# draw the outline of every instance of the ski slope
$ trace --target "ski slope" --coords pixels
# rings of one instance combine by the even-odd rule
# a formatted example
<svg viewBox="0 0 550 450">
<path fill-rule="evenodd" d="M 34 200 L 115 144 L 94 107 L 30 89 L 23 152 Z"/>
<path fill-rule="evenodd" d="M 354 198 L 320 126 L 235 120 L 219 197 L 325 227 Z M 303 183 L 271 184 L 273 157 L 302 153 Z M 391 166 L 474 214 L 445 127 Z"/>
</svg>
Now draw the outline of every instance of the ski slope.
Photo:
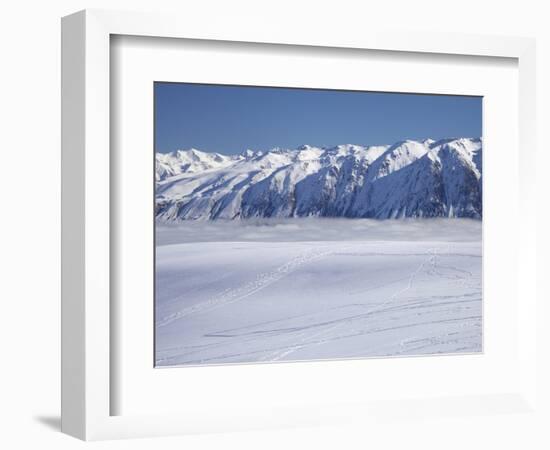
<svg viewBox="0 0 550 450">
<path fill-rule="evenodd" d="M 156 335 L 156 366 L 246 363 L 453 353 L 482 352 L 482 267 L 481 222 L 476 220 L 452 219 L 385 221 L 362 219 L 288 219 L 277 221 L 251 222 L 246 221 L 195 223 L 157 226 L 155 327 Z"/>
</svg>

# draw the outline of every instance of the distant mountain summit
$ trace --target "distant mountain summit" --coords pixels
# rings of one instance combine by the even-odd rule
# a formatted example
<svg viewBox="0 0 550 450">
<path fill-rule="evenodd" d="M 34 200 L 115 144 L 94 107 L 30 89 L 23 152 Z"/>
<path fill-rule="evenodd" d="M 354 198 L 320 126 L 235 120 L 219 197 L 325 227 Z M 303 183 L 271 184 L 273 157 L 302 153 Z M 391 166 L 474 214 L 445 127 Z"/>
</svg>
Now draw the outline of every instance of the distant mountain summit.
<svg viewBox="0 0 550 450">
<path fill-rule="evenodd" d="M 203 152 L 195 149 L 156 155 L 156 216 L 158 221 L 203 220 L 226 219 L 308 217 L 312 216 L 386 219 L 414 217 L 463 217 L 480 219 L 482 215 L 482 139 L 453 138 L 436 141 L 429 139 L 421 141 L 408 140 L 385 146 L 364 146 L 347 144 L 326 148 L 303 145 L 294 150 L 277 148 L 266 152 L 247 150 L 237 156 Z"/>
</svg>

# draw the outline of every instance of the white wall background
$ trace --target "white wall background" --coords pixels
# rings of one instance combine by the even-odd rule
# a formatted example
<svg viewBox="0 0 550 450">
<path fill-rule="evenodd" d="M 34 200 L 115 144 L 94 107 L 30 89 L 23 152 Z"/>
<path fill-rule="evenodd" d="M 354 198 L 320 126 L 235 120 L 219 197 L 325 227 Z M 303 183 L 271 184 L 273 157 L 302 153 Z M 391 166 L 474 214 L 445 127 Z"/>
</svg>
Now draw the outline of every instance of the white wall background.
<svg viewBox="0 0 550 450">
<path fill-rule="evenodd" d="M 2 219 L 0 223 L 0 300 L 2 307 L 0 317 L 1 369 L 0 374 L 0 447 L 10 449 L 43 447 L 61 449 L 82 448 L 85 444 L 59 433 L 60 281 L 59 261 L 60 127 L 60 17 L 83 8 L 127 9 L 148 11 L 161 10 L 188 12 L 207 24 L 211 15 L 223 15 L 235 25 L 262 17 L 280 23 L 282 31 L 287 27 L 325 27 L 329 33 L 332 21 L 347 22 L 351 28 L 385 24 L 407 30 L 453 31 L 538 37 L 538 111 L 540 236 L 539 273 L 544 279 L 549 265 L 543 256 L 549 241 L 544 229 L 550 229 L 549 177 L 543 167 L 550 167 L 549 149 L 545 137 L 550 119 L 550 31 L 545 1 L 526 0 L 505 2 L 472 0 L 448 1 L 437 0 L 331 1 L 228 1 L 110 0 L 7 1 L 0 10 L 0 128 Z M 401 424 L 341 428 L 306 429 L 158 439 L 93 443 L 93 448 L 179 448 L 202 449 L 233 448 L 245 449 L 306 448 L 436 448 L 455 449 L 474 448 L 525 449 L 550 448 L 547 428 L 550 416 L 504 416 L 406 421 Z M 550 377 L 546 345 L 541 349 L 541 373 Z M 539 333 L 546 344 L 550 343 L 548 330 Z M 547 386 L 540 392 L 550 406 Z M 544 314 L 550 310 L 543 302 Z"/>
</svg>

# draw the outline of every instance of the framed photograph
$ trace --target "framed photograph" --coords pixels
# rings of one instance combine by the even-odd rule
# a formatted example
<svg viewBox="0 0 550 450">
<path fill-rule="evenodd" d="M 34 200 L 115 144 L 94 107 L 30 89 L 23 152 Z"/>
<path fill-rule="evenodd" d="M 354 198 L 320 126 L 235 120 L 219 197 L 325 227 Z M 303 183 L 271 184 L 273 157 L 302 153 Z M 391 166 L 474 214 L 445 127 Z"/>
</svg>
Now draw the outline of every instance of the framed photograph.
<svg viewBox="0 0 550 450">
<path fill-rule="evenodd" d="M 155 367 L 436 354 L 482 352 L 482 96 L 467 96 L 156 82 L 155 87 Z"/>
<path fill-rule="evenodd" d="M 536 394 L 536 304 L 534 264 L 535 243 L 531 170 L 534 165 L 534 41 L 522 38 L 348 30 L 340 26 L 334 33 L 279 30 L 273 25 L 235 29 L 228 24 L 211 31 L 188 19 L 152 14 L 85 11 L 63 18 L 63 183 L 62 431 L 85 440 L 341 423 L 422 413 L 468 415 L 531 411 Z"/>
</svg>

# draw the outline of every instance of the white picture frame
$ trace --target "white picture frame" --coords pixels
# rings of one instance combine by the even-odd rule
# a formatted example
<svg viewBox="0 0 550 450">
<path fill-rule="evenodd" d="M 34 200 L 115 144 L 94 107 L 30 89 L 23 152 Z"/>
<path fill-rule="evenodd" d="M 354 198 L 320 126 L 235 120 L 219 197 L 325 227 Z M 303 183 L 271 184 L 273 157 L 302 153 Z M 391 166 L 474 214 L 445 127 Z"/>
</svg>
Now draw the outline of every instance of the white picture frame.
<svg viewBox="0 0 550 450">
<path fill-rule="evenodd" d="M 535 127 L 535 45 L 533 39 L 504 37 L 356 30 L 339 27 L 332 31 L 309 29 L 307 33 L 292 29 L 282 31 L 279 27 L 250 23 L 248 27 L 233 28 L 230 23 L 203 24 L 170 15 L 87 10 L 63 18 L 62 25 L 62 369 L 62 430 L 66 433 L 87 440 L 265 428 L 317 423 L 332 423 L 351 418 L 363 420 L 373 419 L 378 414 L 389 414 L 391 407 L 383 401 L 335 404 L 330 413 L 319 411 L 318 405 L 311 403 L 299 408 L 273 407 L 271 413 L 231 417 L 231 411 L 223 412 L 216 418 L 207 412 L 192 414 L 113 414 L 112 395 L 116 388 L 111 371 L 113 354 L 111 338 L 116 332 L 110 302 L 113 287 L 111 277 L 111 183 L 116 175 L 110 168 L 110 110 L 112 98 L 110 89 L 111 39 L 112 35 L 172 38 L 245 43 L 298 45 L 304 48 L 363 49 L 384 51 L 510 58 L 517 60 L 519 81 L 519 181 L 514 188 L 521 201 L 518 207 L 522 218 L 517 228 L 517 288 L 522 301 L 518 303 L 517 323 L 519 374 L 515 390 L 496 394 L 416 400 L 409 405 L 411 412 L 420 407 L 466 415 L 497 412 L 504 406 L 515 411 L 533 411 L 536 406 L 536 327 L 535 256 L 536 244 L 534 207 Z M 312 365 L 309 370 L 313 377 L 319 368 Z"/>
</svg>

